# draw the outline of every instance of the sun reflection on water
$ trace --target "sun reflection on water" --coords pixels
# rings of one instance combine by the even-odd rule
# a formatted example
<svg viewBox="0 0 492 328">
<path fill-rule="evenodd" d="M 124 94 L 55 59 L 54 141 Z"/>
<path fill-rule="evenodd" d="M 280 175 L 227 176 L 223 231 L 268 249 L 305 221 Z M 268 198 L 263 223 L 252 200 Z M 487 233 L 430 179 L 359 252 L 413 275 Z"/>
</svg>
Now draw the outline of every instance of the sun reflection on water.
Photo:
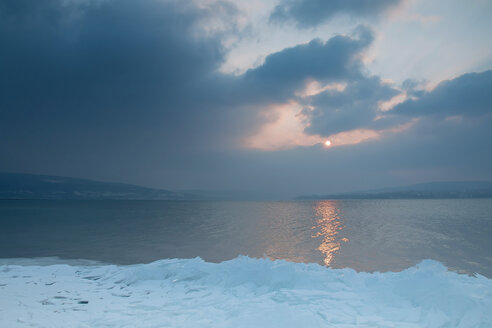
<svg viewBox="0 0 492 328">
<path fill-rule="evenodd" d="M 341 242 L 348 242 L 348 238 L 343 238 L 339 239 L 339 233 L 343 228 L 343 226 L 340 217 L 339 209 L 336 201 L 321 201 L 316 203 L 315 207 L 316 219 L 317 225 L 311 228 L 319 230 L 311 238 L 322 238 L 322 241 L 320 245 L 317 249 L 324 255 L 324 264 L 329 267 L 335 256 L 339 251 L 341 246 Z"/>
</svg>

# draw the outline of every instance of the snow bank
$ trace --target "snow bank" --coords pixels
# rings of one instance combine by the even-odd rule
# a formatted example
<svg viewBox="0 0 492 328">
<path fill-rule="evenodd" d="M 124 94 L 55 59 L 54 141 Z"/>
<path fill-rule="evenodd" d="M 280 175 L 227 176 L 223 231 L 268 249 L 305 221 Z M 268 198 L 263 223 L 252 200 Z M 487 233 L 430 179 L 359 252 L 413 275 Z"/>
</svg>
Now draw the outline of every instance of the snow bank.
<svg viewBox="0 0 492 328">
<path fill-rule="evenodd" d="M 492 327 L 492 281 L 482 276 L 472 277 L 451 272 L 438 262 L 426 260 L 416 266 L 397 273 L 358 273 L 350 269 L 330 269 L 314 264 L 304 264 L 240 257 L 220 264 L 208 263 L 200 259 L 185 259 L 161 260 L 148 264 L 125 266 L 108 265 L 50 264 L 41 266 L 33 260 L 17 265 L 0 263 L 0 327 L 263 327 Z"/>
</svg>

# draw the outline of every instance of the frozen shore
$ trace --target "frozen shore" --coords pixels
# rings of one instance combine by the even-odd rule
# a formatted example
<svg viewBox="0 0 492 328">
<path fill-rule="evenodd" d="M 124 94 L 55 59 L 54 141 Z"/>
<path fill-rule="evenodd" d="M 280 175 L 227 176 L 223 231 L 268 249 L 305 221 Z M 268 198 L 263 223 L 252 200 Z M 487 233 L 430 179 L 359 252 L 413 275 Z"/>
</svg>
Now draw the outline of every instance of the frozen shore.
<svg viewBox="0 0 492 328">
<path fill-rule="evenodd" d="M 163 260 L 147 264 L 124 266 L 94 264 L 89 262 L 68 262 L 61 264 L 48 260 L 33 259 L 14 262 L 7 260 L 0 261 L 0 327 L 283 327 L 492 327 L 492 281 L 482 276 L 472 277 L 451 272 L 438 262 L 428 260 L 399 273 L 358 273 L 350 269 L 330 269 L 314 264 L 304 264 L 240 257 L 233 260 L 217 264 L 204 262 L 200 258 Z"/>
</svg>

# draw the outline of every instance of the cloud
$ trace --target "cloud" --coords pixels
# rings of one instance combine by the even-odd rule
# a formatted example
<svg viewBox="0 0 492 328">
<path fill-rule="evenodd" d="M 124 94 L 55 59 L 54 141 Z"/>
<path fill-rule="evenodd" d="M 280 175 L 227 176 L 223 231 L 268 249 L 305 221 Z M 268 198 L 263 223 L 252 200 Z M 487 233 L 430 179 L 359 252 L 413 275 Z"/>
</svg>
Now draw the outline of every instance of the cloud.
<svg viewBox="0 0 492 328">
<path fill-rule="evenodd" d="M 260 129 L 265 122 L 262 112 L 273 105 L 285 103 L 296 97 L 295 91 L 303 87 L 308 80 L 335 81 L 357 78 L 361 73 L 360 53 L 372 42 L 372 32 L 364 27 L 358 28 L 352 36 L 336 36 L 326 41 L 316 40 L 269 55 L 263 64 L 238 76 L 223 74 L 218 71 L 227 53 L 223 43 L 229 30 L 240 33 L 236 28 L 216 28 L 223 19 L 228 27 L 233 24 L 234 6 L 222 1 L 212 2 L 213 6 L 205 5 L 196 6 L 190 2 L 153 0 L 145 1 L 115 0 L 93 1 L 64 1 L 60 0 L 38 1 L 17 0 L 0 2 L 0 40 L 2 47 L 0 54 L 0 86 L 1 90 L 0 153 L 8 154 L 0 169 L 98 177 L 106 175 L 114 180 L 166 171 L 166 176 L 175 170 L 181 171 L 183 162 L 201 154 L 240 146 L 251 132 Z M 213 24 L 204 34 L 204 24 Z"/>
<path fill-rule="evenodd" d="M 141 130 L 160 138 L 165 145 L 176 134 L 181 148 L 193 148 L 196 142 L 202 147 L 224 138 L 230 131 L 239 134 L 259 123 L 252 106 L 260 107 L 287 101 L 309 78 L 324 81 L 338 81 L 360 75 L 360 62 L 357 56 L 372 42 L 372 33 L 366 27 L 359 27 L 353 36 L 336 36 L 325 42 L 317 39 L 267 56 L 264 64 L 239 76 L 222 74 L 217 70 L 227 54 L 222 44 L 223 33 L 196 36 L 202 29 L 201 23 L 220 20 L 216 13 L 227 13 L 225 20 L 230 24 L 234 9 L 229 3 L 215 2 L 213 7 L 197 7 L 178 1 L 68 1 L 54 0 L 32 3 L 24 0 L 2 2 L 0 9 L 0 37 L 4 50 L 0 54 L 0 86 L 6 96 L 0 99 L 4 125 L 28 127 L 70 137 L 65 130 L 95 133 L 100 130 L 107 134 L 110 129 L 124 139 L 138 137 Z M 215 9 L 222 4 L 224 11 Z"/>
<path fill-rule="evenodd" d="M 401 92 L 390 85 L 383 83 L 379 77 L 369 77 L 361 76 L 360 78 L 349 82 L 343 91 L 332 90 L 327 90 L 321 93 L 311 97 L 308 101 L 311 109 L 306 109 L 305 113 L 309 118 L 310 125 L 304 130 L 310 134 L 318 134 L 326 136 L 354 129 L 381 128 L 381 123 L 376 120 L 381 113 L 379 106 L 380 102 L 389 100 Z M 385 121 L 386 126 L 389 123 Z"/>
<path fill-rule="evenodd" d="M 51 0 L 39 1 L 15 0 L 0 2 L 0 88 L 2 92 L 0 99 L 0 170 L 53 174 L 130 182 L 166 188 L 247 188 L 291 196 L 301 193 L 325 192 L 365 187 L 357 184 L 365 177 L 374 184 L 389 181 L 388 172 L 448 169 L 450 173 L 467 169 L 487 175 L 491 153 L 485 148 L 490 136 L 490 72 L 468 74 L 440 84 L 432 91 L 422 91 L 416 82 L 408 81 L 400 88 L 366 72 L 361 57 L 373 40 L 373 33 L 366 27 L 360 27 L 351 35 L 339 35 L 326 40 L 317 39 L 267 55 L 263 64 L 240 75 L 228 75 L 218 71 L 228 53 L 224 45 L 230 33 L 241 34 L 240 26 L 235 26 L 236 7 L 228 1 L 187 2 L 170 0 L 131 1 L 127 0 Z M 320 137 L 333 134 L 349 139 L 373 140 L 347 147 L 334 147 L 327 151 L 317 147 L 301 147 L 316 143 Z M 416 118 L 420 119 L 412 127 L 387 137 L 371 138 L 373 131 L 388 131 Z M 381 102 L 388 103 L 403 91 L 409 98 L 383 113 L 379 109 Z M 276 144 L 282 145 L 282 151 L 263 151 L 241 148 L 245 140 L 253 140 L 257 148 L 277 149 Z M 256 133 L 264 138 L 247 139 Z M 383 160 L 390 153 L 392 161 Z M 314 85 L 308 93 L 302 91 Z M 274 125 L 277 119 L 283 126 Z"/>
<path fill-rule="evenodd" d="M 225 31 L 202 33 L 202 25 L 212 20 L 220 20 L 222 12 L 208 6 L 198 7 L 188 2 L 152 0 L 146 1 L 115 0 L 92 1 L 35 1 L 16 0 L 0 2 L 0 72 L 0 90 L 0 151 L 2 159 L 0 170 L 47 173 L 143 183 L 142 176 L 153 184 L 158 184 L 159 176 L 172 174 L 191 153 L 203 152 L 220 144 L 233 142 L 233 132 L 239 134 L 256 120 L 238 109 L 233 114 L 218 95 L 221 86 L 214 74 L 224 60 L 225 50 L 222 43 Z M 234 10 L 228 7 L 226 21 L 230 20 Z"/>
<path fill-rule="evenodd" d="M 320 95 L 333 94 L 343 94 L 348 99 L 355 96 L 361 97 L 369 97 L 363 89 L 369 89 L 362 81 L 370 80 L 365 77 L 361 56 L 373 40 L 372 30 L 364 26 L 358 26 L 352 35 L 337 35 L 324 42 L 318 39 L 313 40 L 308 43 L 285 49 L 267 56 L 263 64 L 258 67 L 247 71 L 236 79 L 236 83 L 230 83 L 230 87 L 240 87 L 241 96 L 233 97 L 237 99 L 246 96 L 251 104 L 255 102 L 261 108 L 260 113 L 264 118 L 268 118 L 260 128 L 254 130 L 254 134 L 246 138 L 242 144 L 252 148 L 272 150 L 311 145 L 322 142 L 320 136 L 306 135 L 305 130 L 306 117 L 312 119 L 315 115 L 322 116 L 321 110 L 307 111 L 301 111 L 301 104 L 315 106 L 317 97 L 319 102 L 323 102 Z M 347 106 L 345 112 L 347 116 L 352 115 Z M 312 134 L 323 134 L 313 129 Z M 366 114 L 364 110 L 360 109 L 360 114 Z M 327 113 L 331 120 L 335 117 Z M 306 90 L 314 86 L 318 86 L 311 90 Z M 345 127 L 339 126 L 340 132 Z M 350 88 L 345 90 L 348 83 Z M 364 93 L 359 96 L 355 93 Z"/>
<path fill-rule="evenodd" d="M 201 79 L 203 74 L 215 70 L 223 59 L 223 50 L 218 39 L 212 38 L 201 40 L 192 37 L 194 23 L 208 12 L 184 7 L 173 1 L 105 1 L 69 2 L 52 0 L 32 5 L 13 5 L 0 12 L 2 19 L 0 37 L 5 48 L 0 55 L 2 74 L 2 89 L 6 90 L 7 97 L 2 97 L 2 108 L 16 108 L 15 114 L 21 118 L 28 114 L 37 116 L 41 119 L 51 119 L 58 116 L 79 121 L 104 119 L 106 114 L 122 114 L 121 119 L 135 106 L 141 111 L 158 103 L 163 110 L 171 111 L 176 104 L 176 92 L 181 96 L 191 81 Z"/>
<path fill-rule="evenodd" d="M 346 87 L 342 90 L 328 90 L 307 98 L 305 113 L 308 119 L 308 124 L 305 130 L 307 134 L 317 134 L 323 136 L 328 136 L 346 131 L 361 129 L 368 129 L 381 130 L 407 123 L 422 117 L 433 119 L 458 121 L 464 119 L 471 119 L 492 114 L 492 96 L 487 90 L 492 89 L 492 71 L 487 71 L 480 73 L 471 73 L 462 75 L 454 79 L 441 82 L 432 91 L 423 91 L 417 82 L 409 80 L 404 82 L 401 89 L 393 85 L 385 83 L 377 76 L 363 77 L 348 82 Z M 391 102 L 395 102 L 391 108 L 381 108 Z"/>
<path fill-rule="evenodd" d="M 41 147 L 46 148 L 60 140 L 72 139 L 74 145 L 89 149 L 97 138 L 107 137 L 97 143 L 109 143 L 108 148 L 120 147 L 124 144 L 130 145 L 145 135 L 150 135 L 161 143 L 162 149 L 178 149 L 200 143 L 204 138 L 197 137 L 210 127 L 206 123 L 214 113 L 208 107 L 216 108 L 218 104 L 204 101 L 209 97 L 207 82 L 224 60 L 225 51 L 222 44 L 223 32 L 217 34 L 197 35 L 209 20 L 218 20 L 216 7 L 223 2 L 214 2 L 212 7 L 199 7 L 179 1 L 132 1 L 128 0 L 80 1 L 16 1 L 2 1 L 0 9 L 0 39 L 4 49 L 0 53 L 0 85 L 3 95 L 0 100 L 2 111 L 2 128 L 9 130 L 30 129 L 32 133 L 40 135 L 41 139 L 25 140 L 29 144 L 42 143 Z M 226 6 L 227 20 L 233 15 L 233 8 Z M 21 148 L 23 138 L 16 138 L 17 148 Z M 189 140 L 197 140 L 192 145 Z"/>
<path fill-rule="evenodd" d="M 480 116 L 492 113 L 492 95 L 490 91 L 492 88 L 492 70 L 479 73 L 470 73 L 462 75 L 454 79 L 441 82 L 432 90 L 424 93 L 420 93 L 418 98 L 414 99 L 410 99 L 398 105 L 392 110 L 392 114 L 396 115 L 417 116 L 425 116 L 439 118 L 443 118 L 451 116 L 461 115 L 468 118 Z"/>
<path fill-rule="evenodd" d="M 352 36 L 337 35 L 324 42 L 316 38 L 308 43 L 285 49 L 267 56 L 263 64 L 256 68 L 247 71 L 239 78 L 244 90 L 251 90 L 259 94 L 264 93 L 273 98 L 278 97 L 278 101 L 293 96 L 295 91 L 303 87 L 308 80 L 316 80 L 322 82 L 336 82 L 361 77 L 361 67 L 360 54 L 371 44 L 373 37 L 371 30 L 363 26 L 359 26 Z"/>
<path fill-rule="evenodd" d="M 329 0 L 282 0 L 274 9 L 270 16 L 270 21 L 279 22 L 294 21 L 299 28 L 311 28 L 326 22 L 333 18 L 334 16 L 342 14 L 358 17 L 376 16 L 381 13 L 397 5 L 403 1 L 399 0 Z"/>
</svg>

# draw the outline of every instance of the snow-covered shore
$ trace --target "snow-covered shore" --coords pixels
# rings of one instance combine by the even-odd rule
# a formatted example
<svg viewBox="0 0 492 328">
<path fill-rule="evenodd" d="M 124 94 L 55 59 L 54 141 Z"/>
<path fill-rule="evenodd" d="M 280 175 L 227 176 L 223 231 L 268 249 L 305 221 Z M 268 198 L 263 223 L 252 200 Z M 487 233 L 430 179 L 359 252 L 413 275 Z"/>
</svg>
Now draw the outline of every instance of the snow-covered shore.
<svg viewBox="0 0 492 328">
<path fill-rule="evenodd" d="M 16 262 L 4 260 L 0 263 L 0 327 L 283 327 L 492 327 L 492 281 L 482 276 L 472 277 L 451 272 L 438 262 L 426 260 L 416 266 L 397 273 L 358 273 L 350 269 L 330 269 L 314 264 L 304 264 L 240 257 L 233 260 L 220 263 L 208 263 L 198 258 L 162 260 L 147 264 L 122 266 L 88 263 L 50 264 L 38 259 Z"/>
</svg>

